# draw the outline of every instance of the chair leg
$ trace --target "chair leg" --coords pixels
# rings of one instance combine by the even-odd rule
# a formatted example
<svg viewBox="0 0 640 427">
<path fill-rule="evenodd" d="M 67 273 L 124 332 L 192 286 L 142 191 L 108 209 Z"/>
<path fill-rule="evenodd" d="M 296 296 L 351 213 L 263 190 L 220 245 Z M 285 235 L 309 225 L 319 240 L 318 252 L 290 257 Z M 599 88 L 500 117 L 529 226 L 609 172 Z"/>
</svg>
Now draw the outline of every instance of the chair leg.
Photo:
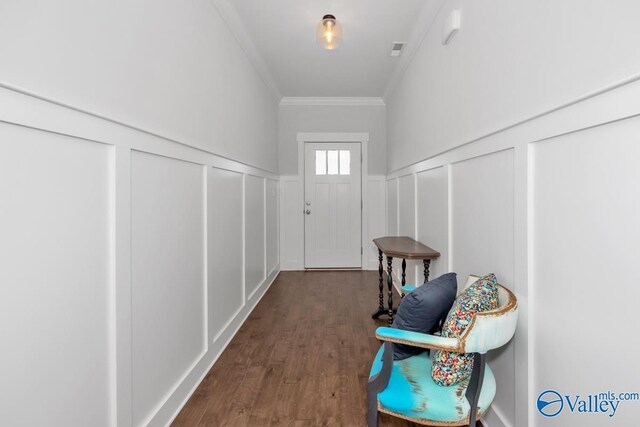
<svg viewBox="0 0 640 427">
<path fill-rule="evenodd" d="M 474 353 L 473 368 L 469 384 L 467 389 L 465 395 L 470 405 L 469 422 L 469 427 L 475 427 L 477 419 L 478 403 L 482 387 L 486 362 L 486 353 Z"/>
<path fill-rule="evenodd" d="M 368 387 L 367 394 L 367 427 L 378 427 L 378 422 L 379 416 L 377 406 L 377 393 L 372 388 Z"/>
<path fill-rule="evenodd" d="M 367 427 L 378 427 L 378 394 L 385 389 L 389 381 L 393 363 L 393 344 L 389 342 L 384 342 L 383 360 L 383 364 L 379 373 L 370 379 L 367 385 Z"/>
</svg>

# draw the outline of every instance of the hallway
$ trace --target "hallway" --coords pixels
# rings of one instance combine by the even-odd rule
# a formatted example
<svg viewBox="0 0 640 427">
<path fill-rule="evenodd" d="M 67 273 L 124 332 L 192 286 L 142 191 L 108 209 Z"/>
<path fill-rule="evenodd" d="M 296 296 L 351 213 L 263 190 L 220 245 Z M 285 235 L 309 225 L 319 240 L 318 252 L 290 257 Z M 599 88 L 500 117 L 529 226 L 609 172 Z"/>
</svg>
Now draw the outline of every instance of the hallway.
<svg viewBox="0 0 640 427">
<path fill-rule="evenodd" d="M 365 423 L 365 390 L 371 359 L 379 345 L 374 336 L 375 327 L 386 324 L 386 319 L 372 320 L 369 314 L 377 305 L 377 271 L 330 271 L 326 272 L 282 272 L 231 342 L 174 422 L 173 426 L 359 426 Z M 408 426 L 413 424 L 381 414 L 380 426 Z"/>
<path fill-rule="evenodd" d="M 635 333 L 640 292 L 633 282 L 640 238 L 640 54 L 640 1 L 378 0 L 323 1 L 273 0 L 4 1 L 0 10 L 0 332 L 0 427 L 364 426 L 368 373 L 380 346 L 374 332 L 389 320 L 370 318 L 378 304 L 379 238 L 410 238 L 439 252 L 428 267 L 431 280 L 455 271 L 459 294 L 470 275 L 496 275 L 507 310 L 469 320 L 468 313 L 452 314 L 449 334 L 463 333 L 458 341 L 419 337 L 451 345 L 447 349 L 484 354 L 495 381 L 484 386 L 483 427 L 597 427 L 638 425 L 640 404 L 624 403 L 615 414 L 576 412 L 572 397 L 637 392 L 640 334 Z M 464 419 L 466 393 L 435 387 L 423 357 L 404 361 L 379 398 L 382 409 L 418 422 Z M 402 280 L 402 259 L 406 259 L 406 283 L 422 282 L 424 264 L 404 251 L 383 251 L 382 262 Z M 413 425 L 381 413 L 379 427 Z M 411 311 L 409 301 L 439 289 L 434 285 L 405 298 L 403 311 Z M 451 354 L 451 375 L 461 374 L 464 359 Z M 416 317 L 440 310 L 418 307 Z M 412 335 L 388 330 L 379 337 Z M 435 304 L 440 298 L 423 297 L 421 303 Z"/>
</svg>

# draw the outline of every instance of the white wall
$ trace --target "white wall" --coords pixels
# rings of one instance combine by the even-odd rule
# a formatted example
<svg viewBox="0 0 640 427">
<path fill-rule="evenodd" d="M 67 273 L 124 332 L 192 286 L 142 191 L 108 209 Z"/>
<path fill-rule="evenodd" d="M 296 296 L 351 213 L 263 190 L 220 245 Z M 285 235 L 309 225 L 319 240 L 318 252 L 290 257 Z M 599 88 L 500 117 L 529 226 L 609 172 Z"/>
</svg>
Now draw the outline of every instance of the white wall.
<svg viewBox="0 0 640 427">
<path fill-rule="evenodd" d="M 415 238 L 416 230 L 416 192 L 416 180 L 414 174 L 408 174 L 398 178 L 397 186 L 398 190 L 398 235 L 401 236 L 407 236 Z M 418 278 L 417 271 L 418 264 L 422 266 L 422 261 L 406 261 L 406 283 L 414 285 L 417 284 L 416 279 Z M 393 267 L 400 278 L 402 273 L 402 260 L 395 258 Z M 422 279 L 418 283 L 424 282 L 424 275 L 418 276 Z"/>
<path fill-rule="evenodd" d="M 290 147 L 282 148 L 290 156 L 292 152 L 296 157 L 294 175 L 281 174 L 280 179 L 283 190 L 280 204 L 282 211 L 280 222 L 281 238 L 281 269 L 286 270 L 301 270 L 305 268 L 304 255 L 304 176 L 298 173 L 298 162 L 303 162 L 303 157 L 298 148 L 309 142 L 360 143 L 363 155 L 362 162 L 362 204 L 361 221 L 362 251 L 361 264 L 364 269 L 378 269 L 377 250 L 372 240 L 385 235 L 385 198 L 384 175 L 375 175 L 365 173 L 370 169 L 368 162 L 371 157 L 370 141 L 371 137 L 370 132 L 292 132 L 298 127 L 290 122 L 285 123 L 281 121 L 280 128 L 287 127 L 295 141 L 295 148 Z M 321 116 L 309 116 L 319 129 L 332 129 L 332 124 Z M 300 108 L 317 107 L 317 105 L 281 105 L 281 119 L 283 108 Z M 378 139 L 375 158 L 378 164 L 385 152 L 380 148 Z M 356 111 L 361 108 L 368 109 L 369 105 L 348 106 Z M 337 102 L 332 98 L 323 101 L 318 97 L 311 102 Z M 334 112 L 335 105 L 323 106 Z M 292 100 L 297 98 L 284 98 L 283 102 Z M 384 121 L 384 114 L 377 118 Z M 313 110 L 304 110 L 306 114 Z M 352 129 L 358 129 L 357 124 Z M 375 102 L 380 103 L 379 98 Z"/>
<path fill-rule="evenodd" d="M 303 208 L 304 180 L 298 176 L 280 175 L 280 184 L 282 191 L 280 195 L 281 212 L 280 217 L 280 266 L 282 270 L 304 270 L 304 219 Z M 386 235 L 386 217 L 385 212 L 386 206 L 385 181 L 383 175 L 365 177 L 366 181 L 363 190 L 367 194 L 363 198 L 362 226 L 363 246 L 362 269 L 378 270 L 378 251 L 373 243 L 373 239 Z"/>
<path fill-rule="evenodd" d="M 508 149 L 454 163 L 450 166 L 451 204 L 451 248 L 450 252 L 451 271 L 455 271 L 459 276 L 458 280 L 461 286 L 470 274 L 482 275 L 494 272 L 501 282 L 513 289 L 515 284 L 514 275 L 514 171 L 513 149 Z M 488 361 L 494 372 L 499 391 L 493 404 L 503 418 L 512 422 L 515 418 L 514 345 L 515 341 L 511 341 L 508 345 L 489 354 Z"/>
<path fill-rule="evenodd" d="M 215 154 L 277 173 L 277 100 L 230 31 L 215 6 L 216 2 L 207 0 L 135 0 L 126 2 L 69 0 L 52 2 L 29 0 L 7 0 L 0 5 L 0 85 L 21 89 L 42 97 L 180 142 L 202 148 Z"/>
<path fill-rule="evenodd" d="M 280 250 L 281 266 L 282 270 L 299 270 L 304 269 L 304 241 L 301 237 L 304 231 L 304 220 L 300 203 L 302 188 L 301 180 L 296 176 L 287 177 L 283 176 L 280 182 L 281 192 L 280 207 L 281 205 L 280 228 L 280 237 L 281 245 Z"/>
<path fill-rule="evenodd" d="M 234 318 L 244 305 L 245 299 L 245 291 L 242 280 L 238 280 L 238 276 L 244 273 L 244 241 L 242 237 L 244 225 L 244 221 L 242 217 L 244 196 L 243 187 L 243 174 L 239 172 L 214 168 L 210 168 L 207 181 L 208 201 L 207 211 L 208 259 L 208 268 L 215 273 L 208 275 L 209 311 L 213 314 L 209 318 L 208 332 L 210 340 L 216 340 L 226 329 L 230 320 Z M 216 283 L 228 283 L 228 286 L 217 286 Z M 225 301 L 225 304 L 217 304 L 217 301 Z M 221 205 L 227 208 L 220 209 Z"/>
<path fill-rule="evenodd" d="M 253 295 L 265 278 L 266 272 L 265 231 L 265 225 L 264 178 L 249 175 L 245 177 L 245 199 L 248 203 L 245 207 L 245 219 L 246 227 L 244 236 L 245 244 L 245 269 L 244 273 L 245 279 L 245 289 L 248 296 Z"/>
<path fill-rule="evenodd" d="M 132 342 L 132 369 L 133 425 L 141 425 L 156 412 L 168 393 L 203 355 L 207 346 L 207 320 L 205 312 L 206 297 L 205 252 L 206 193 L 204 192 L 206 168 L 198 164 L 139 151 L 131 150 L 131 212 L 132 290 L 131 294 Z"/>
<path fill-rule="evenodd" d="M 633 118 L 537 143 L 532 146 L 533 227 L 535 234 L 532 250 L 533 262 L 531 273 L 535 284 L 533 299 L 536 315 L 534 335 L 535 391 L 541 391 L 548 386 L 565 393 L 586 394 L 610 390 L 617 393 L 638 388 L 638 370 L 628 369 L 637 359 L 634 355 L 640 347 L 640 337 L 635 331 L 638 298 L 640 294 L 634 282 L 638 253 L 640 206 L 638 160 L 640 156 L 640 118 Z M 601 426 L 609 422 L 607 415 L 584 417 L 568 416 L 563 412 L 555 421 L 538 417 L 538 425 L 546 426 L 569 421 L 581 426 Z M 640 415 L 640 402 L 620 402 L 614 420 L 616 425 L 635 425 Z M 558 358 L 569 354 L 580 355 L 574 365 L 581 368 L 567 372 L 566 365 L 557 363 Z M 605 375 L 592 374 L 599 371 Z"/>
<path fill-rule="evenodd" d="M 386 173 L 386 121 L 384 105 L 280 105 L 279 110 L 279 170 L 281 175 L 296 175 L 298 171 L 298 144 L 296 136 L 298 132 L 369 132 L 368 155 L 368 171 L 363 171 L 371 175 L 378 175 Z"/>
<path fill-rule="evenodd" d="M 618 0 L 605 7 L 600 1 L 566 0 L 561 2 L 529 0 L 515 2 L 508 0 L 471 1 L 467 0 L 441 0 L 444 5 L 405 73 L 387 100 L 388 154 L 388 169 L 392 171 L 559 107 L 640 74 L 640 58 L 636 53 L 640 38 L 636 19 L 640 12 L 640 4 L 633 0 Z M 453 8 L 460 8 L 462 13 L 462 27 L 448 46 L 441 45 L 441 26 Z"/>
<path fill-rule="evenodd" d="M 365 254 L 363 268 L 378 269 L 378 255 L 371 239 L 385 235 L 385 202 L 384 175 L 386 168 L 386 126 L 385 107 L 380 99 L 368 100 L 357 105 L 335 105 L 339 104 L 354 104 L 351 99 L 315 98 L 303 102 L 295 98 L 283 98 L 279 111 L 279 168 L 283 190 L 281 204 L 282 208 L 281 225 L 281 266 L 283 270 L 298 270 L 304 268 L 304 246 L 302 209 L 301 202 L 304 179 L 298 175 L 298 145 L 297 134 L 301 132 L 364 132 L 369 134 L 367 162 L 367 170 L 363 170 L 363 182 L 366 186 L 367 195 L 363 193 L 366 203 L 363 220 L 366 245 L 363 249 Z M 315 105 L 300 105 L 306 103 Z"/>
<path fill-rule="evenodd" d="M 449 218 L 448 193 L 448 167 L 441 166 L 417 174 L 417 188 L 421 191 L 417 191 L 416 209 L 417 223 L 416 241 L 427 242 L 441 253 L 441 256 L 430 263 L 430 276 L 434 278 L 451 271 L 448 258 L 449 246 L 448 224 Z"/>
<path fill-rule="evenodd" d="M 640 208 L 640 196 L 634 187 L 640 178 L 636 165 L 640 146 L 640 82 L 634 82 L 523 125 L 434 157 L 390 175 L 387 184 L 390 203 L 395 200 L 397 177 L 409 173 L 417 175 L 418 239 L 440 251 L 443 256 L 434 262 L 434 276 L 449 270 L 458 272 L 460 282 L 469 274 L 495 272 L 503 283 L 515 292 L 521 308 L 515 340 L 490 354 L 489 361 L 498 381 L 498 393 L 486 420 L 488 426 L 602 425 L 606 416 L 572 414 L 566 409 L 558 418 L 548 419 L 538 414 L 534 405 L 538 394 L 547 389 L 555 389 L 564 394 L 585 396 L 592 393 L 633 390 L 637 378 L 628 369 L 635 361 L 634 350 L 640 343 L 630 326 L 638 293 L 629 281 L 637 254 L 638 228 L 636 224 Z M 631 424 L 640 414 L 640 407 L 633 402 L 621 402 L 618 414 L 611 421 L 621 425 Z M 388 207 L 390 213 L 412 207 L 412 201 L 399 201 L 397 205 Z M 402 225 L 397 221 L 388 227 L 397 229 Z M 611 352 L 615 352 L 615 366 L 611 366 Z"/>
<path fill-rule="evenodd" d="M 206 0 L 137 2 L 3 2 L 0 8 L 0 264 L 0 332 L 4 340 L 0 366 L 0 420 L 11 426 L 161 426 L 172 420 L 279 272 L 279 186 L 277 172 L 277 100 L 212 4 Z"/>
<path fill-rule="evenodd" d="M 628 282 L 638 237 L 636 226 L 640 197 L 631 187 L 640 177 L 633 164 L 638 157 L 640 123 L 634 116 L 640 114 L 640 59 L 632 53 L 640 40 L 639 28 L 632 23 L 640 8 L 636 2 L 569 2 L 446 1 L 400 82 L 387 100 L 388 152 L 388 202 L 398 201 L 398 206 L 388 206 L 388 230 L 411 230 L 411 218 L 396 214 L 417 206 L 417 237 L 444 255 L 433 264 L 436 275 L 454 269 L 463 281 L 466 274 L 496 272 L 501 282 L 515 291 L 520 303 L 520 317 L 515 339 L 488 359 L 498 379 L 498 393 L 485 422 L 488 426 L 601 425 L 606 422 L 629 424 L 640 415 L 640 405 L 622 401 L 617 417 L 610 420 L 595 414 L 571 414 L 567 408 L 556 418 L 548 419 L 538 414 L 534 404 L 539 393 L 551 387 L 566 395 L 631 390 L 636 377 L 624 368 L 634 365 L 633 351 L 615 351 L 616 343 L 625 342 L 624 349 L 635 349 L 640 343 L 628 328 L 621 326 L 633 322 L 627 316 L 639 294 Z M 442 23 L 454 6 L 462 9 L 462 29 L 446 48 L 440 41 Z M 416 201 L 405 199 L 397 186 L 409 173 L 417 176 Z M 615 369 L 605 362 L 610 351 L 616 352 Z M 594 344 L 594 337 L 604 337 L 600 344 Z M 615 326 L 602 319 L 615 319 Z"/>
<path fill-rule="evenodd" d="M 395 178 L 388 179 L 386 183 L 386 197 L 387 207 L 386 212 L 387 226 L 386 224 L 387 235 L 392 236 L 399 236 L 399 216 L 398 214 L 399 210 L 398 187 L 399 178 L 393 177 Z"/>
<path fill-rule="evenodd" d="M 368 238 L 367 246 L 364 251 L 368 251 L 367 259 L 368 263 L 368 269 L 377 270 L 379 265 L 379 257 L 377 248 L 373 243 L 373 239 L 387 235 L 386 228 L 386 188 L 384 176 L 370 176 L 367 187 L 368 189 L 368 201 L 369 205 L 367 223 Z"/>
<path fill-rule="evenodd" d="M 0 418 L 2 424 L 15 426 L 52 425 L 67 426 L 114 425 L 112 342 L 112 231 L 111 224 L 113 151 L 106 145 L 3 123 L 0 127 L 0 280 L 3 295 L 0 299 L 0 335 L 3 341 L 0 368 Z M 39 402 L 37 410 L 32 409 L 33 402 Z"/>
<path fill-rule="evenodd" d="M 119 426 L 166 425 L 177 413 L 278 273 L 278 177 L 260 170 L 16 92 L 0 88 L 0 166 L 2 198 L 0 225 L 1 283 L 6 286 L 0 306 L 3 346 L 1 399 L 9 404 L 0 406 L 0 418 L 10 425 Z M 43 402 L 38 411 L 28 410 L 36 395 Z"/>
</svg>

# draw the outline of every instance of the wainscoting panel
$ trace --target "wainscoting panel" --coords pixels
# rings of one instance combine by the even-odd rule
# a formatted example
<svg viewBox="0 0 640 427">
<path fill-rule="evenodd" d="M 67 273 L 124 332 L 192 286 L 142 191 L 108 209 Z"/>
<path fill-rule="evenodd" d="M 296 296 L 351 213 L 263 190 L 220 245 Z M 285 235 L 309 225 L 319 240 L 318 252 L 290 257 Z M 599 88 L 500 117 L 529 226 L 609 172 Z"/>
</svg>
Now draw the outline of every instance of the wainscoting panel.
<svg viewBox="0 0 640 427">
<path fill-rule="evenodd" d="M 0 300 L 0 334 L 2 341 L 0 372 L 0 423 L 7 426 L 52 425 L 79 426 L 109 426 L 115 422 L 114 375 L 113 359 L 115 351 L 111 333 L 113 282 L 112 270 L 113 205 L 113 146 L 4 123 L 0 123 L 0 282 L 2 289 Z"/>
<path fill-rule="evenodd" d="M 638 161 L 640 157 L 640 118 L 636 117 L 532 144 L 533 230 L 535 234 L 532 253 L 533 258 L 534 304 L 539 309 L 534 332 L 536 370 L 534 384 L 536 393 L 552 388 L 563 395 L 580 396 L 609 391 L 616 393 L 638 390 L 637 355 L 640 339 L 636 331 L 638 299 L 630 296 L 636 287 L 640 234 L 640 202 Z M 570 413 L 567 407 L 555 418 L 538 417 L 537 426 L 547 426 L 574 422 L 584 426 L 599 426 L 612 423 L 619 425 L 636 425 L 640 412 L 639 402 L 619 401 L 616 413 L 611 417 L 611 412 L 586 414 Z M 579 368 L 566 370 L 571 357 L 579 359 Z"/>
<path fill-rule="evenodd" d="M 235 317 L 244 304 L 243 263 L 243 223 L 242 219 L 243 205 L 243 175 L 239 173 L 215 168 L 208 168 L 208 182 L 207 186 L 208 202 L 207 214 L 208 218 L 207 226 L 208 288 L 208 306 L 209 342 L 215 341 Z"/>
<path fill-rule="evenodd" d="M 370 176 L 368 183 L 368 205 L 369 203 L 367 223 L 368 235 L 366 250 L 368 255 L 368 269 L 377 270 L 379 264 L 377 247 L 373 244 L 372 240 L 378 237 L 382 237 L 386 235 L 385 228 L 386 197 L 385 192 L 385 176 Z"/>
<path fill-rule="evenodd" d="M 398 177 L 398 201 L 399 205 L 398 214 L 398 236 L 407 236 L 415 239 L 416 235 L 416 196 L 415 192 L 416 188 L 414 174 L 411 174 Z M 410 284 L 416 284 L 417 275 L 416 268 L 418 262 L 414 261 L 407 261 L 406 272 L 406 282 Z M 398 259 L 394 261 L 394 267 L 400 274 L 401 270 L 401 261 Z M 421 279 L 419 283 L 423 283 L 423 275 L 420 275 Z M 422 261 L 418 263 L 422 266 Z"/>
<path fill-rule="evenodd" d="M 265 200 L 264 194 L 265 190 L 265 179 L 263 178 L 250 175 L 245 175 L 245 282 L 245 299 L 249 300 L 264 280 L 266 275 L 265 268 Z"/>
<path fill-rule="evenodd" d="M 302 233 L 303 227 L 303 211 L 300 205 L 301 191 L 301 183 L 297 176 L 282 176 L 280 179 L 281 192 L 280 203 L 280 238 L 281 246 L 280 248 L 281 270 L 300 270 L 304 269 L 303 246 L 304 242 Z"/>
<path fill-rule="evenodd" d="M 500 281 L 512 287 L 514 282 L 513 259 L 513 202 L 514 198 L 513 187 L 513 150 L 506 150 L 452 164 L 452 267 L 464 281 L 469 274 L 495 273 Z"/>
<path fill-rule="evenodd" d="M 546 113 L 475 140 L 461 141 L 458 147 L 421 160 L 387 174 L 388 235 L 396 230 L 396 180 L 405 175 L 418 174 L 417 229 L 419 240 L 443 242 L 447 234 L 449 246 L 438 247 L 449 268 L 434 263 L 434 276 L 452 268 L 462 280 L 469 273 L 495 272 L 502 283 L 514 290 L 519 302 L 519 318 L 515 337 L 505 348 L 492 352 L 489 362 L 498 380 L 496 399 L 483 419 L 483 424 L 489 427 L 531 427 L 556 424 L 598 426 L 609 421 L 631 426 L 640 416 L 640 406 L 623 401 L 615 418 L 606 415 L 561 413 L 557 418 L 546 418 L 537 411 L 535 401 L 542 391 L 559 386 L 561 393 L 586 395 L 599 392 L 633 390 L 635 378 L 628 367 L 636 365 L 632 350 L 640 345 L 632 329 L 636 298 L 629 281 L 638 257 L 640 202 L 637 187 L 640 177 L 638 170 L 640 123 L 640 81 L 633 79 L 591 93 L 549 109 Z M 588 371 L 566 368 L 577 354 Z M 443 189 L 447 176 L 448 212 L 446 226 Z"/>
<path fill-rule="evenodd" d="M 398 179 L 398 202 L 400 207 L 398 214 L 398 235 L 403 236 L 407 236 L 415 238 L 415 176 L 413 174 L 403 176 Z"/>
<path fill-rule="evenodd" d="M 206 315 L 204 310 L 206 302 L 204 267 L 205 257 L 204 238 L 205 210 L 203 180 L 204 166 L 170 158 L 134 151 L 132 157 L 132 359 L 133 385 L 133 422 L 135 426 L 145 425 L 206 350 Z"/>
<path fill-rule="evenodd" d="M 509 149 L 464 161 L 452 165 L 452 248 L 451 253 L 453 270 L 459 274 L 459 286 L 463 285 L 469 274 L 483 275 L 489 273 L 495 273 L 499 281 L 511 289 L 515 288 L 514 275 L 514 197 L 513 150 Z M 514 384 L 514 341 L 489 354 L 488 360 L 495 374 L 498 388 L 501 392 L 496 397 L 494 404 L 509 419 L 515 418 Z"/>
<path fill-rule="evenodd" d="M 387 208 L 386 212 L 387 224 L 387 235 L 392 236 L 398 236 L 399 225 L 398 222 L 399 216 L 398 214 L 399 210 L 398 183 L 398 179 L 389 179 L 386 186 L 387 196 Z"/>
<path fill-rule="evenodd" d="M 0 299 L 0 335 L 4 338 L 3 362 L 0 366 L 0 417 L 3 425 L 108 426 L 165 426 L 169 425 L 279 273 L 278 205 L 276 175 L 203 150 L 5 88 L 0 90 L 0 283 L 9 285 Z M 244 236 L 257 236 L 258 242 L 250 247 L 249 262 L 261 273 L 252 277 L 253 298 L 244 301 L 243 278 L 245 271 Z M 266 241 L 277 258 L 269 258 L 271 270 L 265 277 Z M 265 194 L 265 179 L 270 180 L 271 198 Z M 245 176 L 248 183 L 248 196 L 243 199 Z M 249 214 L 245 223 L 245 205 Z"/>
<path fill-rule="evenodd" d="M 266 271 L 268 275 L 277 266 L 279 254 L 278 245 L 279 232 L 278 215 L 278 181 L 270 179 L 266 179 L 266 186 L 265 198 L 266 206 L 266 267 L 267 267 Z"/>
<path fill-rule="evenodd" d="M 430 270 L 430 278 L 435 278 L 449 271 L 449 258 L 448 195 L 448 184 L 447 167 L 443 166 L 426 171 L 417 174 L 417 240 L 440 252 L 441 256 L 437 259 L 431 261 Z"/>
<path fill-rule="evenodd" d="M 415 168 L 411 174 L 398 174 L 397 178 L 387 180 L 389 194 L 393 194 L 398 183 L 398 202 L 399 234 L 413 236 L 442 253 L 440 259 L 432 262 L 431 279 L 450 271 L 458 273 L 458 283 L 461 288 L 469 274 L 483 274 L 494 272 L 502 283 L 515 290 L 514 250 L 514 149 L 507 149 L 488 153 L 421 170 Z M 509 425 L 511 420 L 515 419 L 515 341 L 511 341 L 508 345 L 489 354 L 489 362 L 496 375 L 499 392 L 488 415 L 489 426 Z M 414 266 L 408 262 L 407 282 L 422 282 L 422 263 Z M 399 264 L 394 263 L 396 285 L 400 280 Z M 394 213 L 394 206 L 388 206 L 388 212 Z"/>
</svg>

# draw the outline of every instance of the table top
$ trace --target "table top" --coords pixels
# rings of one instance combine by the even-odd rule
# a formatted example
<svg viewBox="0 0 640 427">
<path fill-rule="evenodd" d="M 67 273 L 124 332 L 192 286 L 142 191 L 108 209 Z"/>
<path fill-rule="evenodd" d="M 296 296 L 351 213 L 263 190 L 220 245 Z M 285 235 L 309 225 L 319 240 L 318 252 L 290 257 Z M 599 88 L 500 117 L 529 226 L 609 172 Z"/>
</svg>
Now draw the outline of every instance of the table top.
<svg viewBox="0 0 640 427">
<path fill-rule="evenodd" d="M 392 257 L 397 257 L 407 259 L 434 259 L 439 257 L 440 253 L 429 247 L 407 236 L 389 236 L 378 238 L 373 240 L 374 244 L 386 255 Z"/>
</svg>

